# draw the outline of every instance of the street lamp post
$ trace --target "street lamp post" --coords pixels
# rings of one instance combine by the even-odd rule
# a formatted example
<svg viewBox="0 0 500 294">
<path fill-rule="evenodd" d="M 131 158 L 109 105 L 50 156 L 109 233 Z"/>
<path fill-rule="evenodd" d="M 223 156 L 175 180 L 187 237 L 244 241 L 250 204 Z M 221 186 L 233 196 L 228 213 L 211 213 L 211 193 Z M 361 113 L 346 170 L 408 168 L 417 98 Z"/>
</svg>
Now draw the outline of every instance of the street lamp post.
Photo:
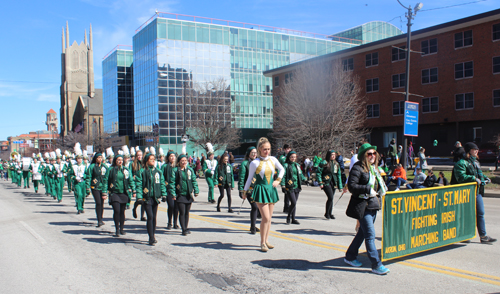
<svg viewBox="0 0 500 294">
<path fill-rule="evenodd" d="M 399 0 L 397 0 L 399 4 L 408 11 L 404 14 L 408 20 L 407 25 L 407 35 L 406 58 L 406 71 L 405 75 L 406 79 L 405 90 L 405 101 L 409 101 L 409 84 L 410 78 L 409 80 L 410 74 L 410 55 L 411 51 L 410 47 L 411 37 L 411 28 L 412 24 L 411 22 L 418 11 L 423 7 L 423 3 L 417 3 L 413 11 L 411 5 L 407 7 L 402 4 Z M 403 152 L 401 160 L 402 165 L 406 170 L 408 156 L 407 151 L 408 153 L 408 146 L 407 148 L 408 141 L 407 137 L 403 133 L 404 139 Z"/>
</svg>

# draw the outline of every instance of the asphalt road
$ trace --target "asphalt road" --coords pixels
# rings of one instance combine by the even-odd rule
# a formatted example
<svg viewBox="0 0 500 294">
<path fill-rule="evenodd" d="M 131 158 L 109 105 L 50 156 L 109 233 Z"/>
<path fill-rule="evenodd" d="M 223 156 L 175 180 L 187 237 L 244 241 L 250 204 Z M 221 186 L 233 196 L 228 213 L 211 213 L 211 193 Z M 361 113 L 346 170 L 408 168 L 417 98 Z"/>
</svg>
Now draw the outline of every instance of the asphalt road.
<svg viewBox="0 0 500 294">
<path fill-rule="evenodd" d="M 345 194 L 334 210 L 335 220 L 323 219 L 326 197 L 319 188 L 305 187 L 300 196 L 297 214 L 301 225 L 286 225 L 282 200 L 276 206 L 270 241 L 276 248 L 266 253 L 259 252 L 260 236 L 249 234 L 249 205 L 245 202 L 241 214 L 237 214 L 241 201 L 234 189 L 233 200 L 234 213 L 228 213 L 225 199 L 220 213 L 216 213 L 214 204 L 207 203 L 207 188 L 204 180 L 199 180 L 201 195 L 193 205 L 190 223 L 191 235 L 181 237 L 180 230 L 166 231 L 166 204 L 162 202 L 159 212 L 156 246 L 148 246 L 145 222 L 133 219 L 131 211 L 127 210 L 126 235 L 115 239 L 111 208 L 107 205 L 104 212 L 106 225 L 96 229 L 93 197 L 86 198 L 86 214 L 77 215 L 73 196 L 66 191 L 62 203 L 32 191 L 19 189 L 9 182 L 0 181 L 0 293 L 217 293 L 222 291 L 252 293 L 481 293 L 500 292 L 500 242 L 493 245 L 480 244 L 478 237 L 469 244 L 455 244 L 431 251 L 384 263 L 392 271 L 386 276 L 371 274 L 368 257 L 362 255 L 359 259 L 364 265 L 360 268 L 353 268 L 343 263 L 344 254 L 354 235 L 355 221 L 344 215 L 349 196 Z M 500 198 L 485 198 L 487 232 L 494 237 L 500 237 Z M 377 247 L 381 247 L 381 213 L 376 221 Z"/>
</svg>

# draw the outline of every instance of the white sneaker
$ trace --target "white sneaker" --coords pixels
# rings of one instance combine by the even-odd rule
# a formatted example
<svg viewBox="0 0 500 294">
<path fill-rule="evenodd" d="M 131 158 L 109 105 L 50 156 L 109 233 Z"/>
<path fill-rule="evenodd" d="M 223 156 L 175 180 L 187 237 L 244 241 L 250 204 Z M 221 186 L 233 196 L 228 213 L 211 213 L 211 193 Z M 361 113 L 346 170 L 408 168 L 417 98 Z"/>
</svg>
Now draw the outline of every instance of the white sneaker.
<svg viewBox="0 0 500 294">
<path fill-rule="evenodd" d="M 399 191 L 401 189 L 397 188 L 393 191 Z"/>
</svg>

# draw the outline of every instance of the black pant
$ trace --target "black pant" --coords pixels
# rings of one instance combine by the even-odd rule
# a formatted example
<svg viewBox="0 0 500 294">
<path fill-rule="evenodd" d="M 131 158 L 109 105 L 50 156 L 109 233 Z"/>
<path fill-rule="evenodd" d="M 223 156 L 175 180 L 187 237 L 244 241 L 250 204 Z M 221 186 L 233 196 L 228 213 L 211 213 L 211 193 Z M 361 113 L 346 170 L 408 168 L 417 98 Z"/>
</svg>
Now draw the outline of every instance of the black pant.
<svg viewBox="0 0 500 294">
<path fill-rule="evenodd" d="M 218 199 L 217 206 L 217 208 L 220 208 L 220 204 L 221 202 L 224 197 L 224 190 L 226 191 L 228 200 L 228 209 L 231 209 L 231 205 L 232 201 L 231 196 L 231 187 L 227 185 L 225 186 L 219 186 L 220 196 Z"/>
<path fill-rule="evenodd" d="M 330 186 L 332 185 L 328 185 L 323 187 L 323 189 L 328 199 L 327 198 L 326 206 L 325 217 L 333 215 L 333 203 L 335 191 L 334 187 Z"/>
<path fill-rule="evenodd" d="M 93 189 L 91 190 L 95 203 L 95 210 L 98 223 L 101 223 L 103 219 L 103 207 L 102 191 Z"/>
<path fill-rule="evenodd" d="M 115 225 L 115 228 L 118 229 L 123 230 L 124 227 L 125 217 L 126 203 L 121 203 L 114 201 L 116 202 L 112 202 L 112 206 L 114 211 L 113 217 Z"/>
<path fill-rule="evenodd" d="M 189 217 L 189 210 L 190 212 L 191 203 L 183 203 L 177 202 L 177 204 L 179 211 L 179 221 L 183 232 L 184 231 L 188 229 Z"/>
<path fill-rule="evenodd" d="M 255 228 L 256 227 L 256 223 L 257 215 L 259 211 L 257 204 L 258 203 L 252 202 L 251 203 L 249 199 L 249 202 L 251 206 L 250 218 L 251 222 L 251 228 Z"/>
<path fill-rule="evenodd" d="M 158 203 L 154 199 L 150 199 L 141 206 L 145 207 L 145 211 L 147 216 L 147 223 L 146 223 L 148 235 L 149 235 L 149 240 L 155 240 L 155 232 L 156 228 L 157 218 Z"/>
<path fill-rule="evenodd" d="M 292 189 L 288 191 L 287 195 L 291 203 L 288 209 L 288 214 L 287 219 L 295 220 L 296 208 L 297 203 L 299 196 L 300 190 L 298 189 Z"/>
<path fill-rule="evenodd" d="M 136 201 L 135 201 L 133 209 L 134 211 L 136 210 L 138 205 L 141 205 L 141 212 L 140 219 L 142 219 L 144 217 L 145 209 L 144 205 L 140 204 Z"/>
<path fill-rule="evenodd" d="M 290 199 L 288 193 L 285 193 L 284 196 L 284 212 L 288 211 L 290 206 Z"/>
<path fill-rule="evenodd" d="M 167 211 L 168 217 L 168 224 L 176 226 L 178 217 L 179 211 L 178 206 L 176 201 L 174 201 L 172 195 L 169 194 L 167 197 L 167 203 L 168 207 Z M 172 221 L 172 217 L 173 219 L 173 224 Z"/>
</svg>

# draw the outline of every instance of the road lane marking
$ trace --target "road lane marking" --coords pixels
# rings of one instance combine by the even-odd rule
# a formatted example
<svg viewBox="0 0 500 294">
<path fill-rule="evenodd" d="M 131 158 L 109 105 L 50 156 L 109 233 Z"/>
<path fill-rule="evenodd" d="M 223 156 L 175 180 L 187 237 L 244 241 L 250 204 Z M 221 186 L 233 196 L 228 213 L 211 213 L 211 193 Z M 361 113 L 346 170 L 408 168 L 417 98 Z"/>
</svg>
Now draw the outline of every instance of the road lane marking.
<svg viewBox="0 0 500 294">
<path fill-rule="evenodd" d="M 415 260 L 397 260 L 397 259 L 392 262 L 411 267 L 425 270 L 460 278 L 486 283 L 498 286 L 500 286 L 500 277 L 479 273 L 443 266 L 424 262 Z M 282 239 L 322 248 L 331 249 L 342 252 L 346 252 L 346 246 L 297 236 L 274 231 L 270 231 L 270 235 Z M 237 229 L 248 230 L 249 226 L 228 221 L 218 219 L 210 217 L 202 216 L 190 213 L 190 217 L 198 220 L 220 225 Z M 159 207 L 159 210 L 166 212 L 168 211 L 162 207 Z M 360 250 L 360 254 L 365 254 L 365 251 Z"/>
<path fill-rule="evenodd" d="M 28 224 L 23 221 L 20 221 L 20 222 L 25 228 L 30 233 L 42 244 L 46 244 L 47 243 L 39 234 L 35 232 L 35 230 L 28 225 Z"/>
</svg>

